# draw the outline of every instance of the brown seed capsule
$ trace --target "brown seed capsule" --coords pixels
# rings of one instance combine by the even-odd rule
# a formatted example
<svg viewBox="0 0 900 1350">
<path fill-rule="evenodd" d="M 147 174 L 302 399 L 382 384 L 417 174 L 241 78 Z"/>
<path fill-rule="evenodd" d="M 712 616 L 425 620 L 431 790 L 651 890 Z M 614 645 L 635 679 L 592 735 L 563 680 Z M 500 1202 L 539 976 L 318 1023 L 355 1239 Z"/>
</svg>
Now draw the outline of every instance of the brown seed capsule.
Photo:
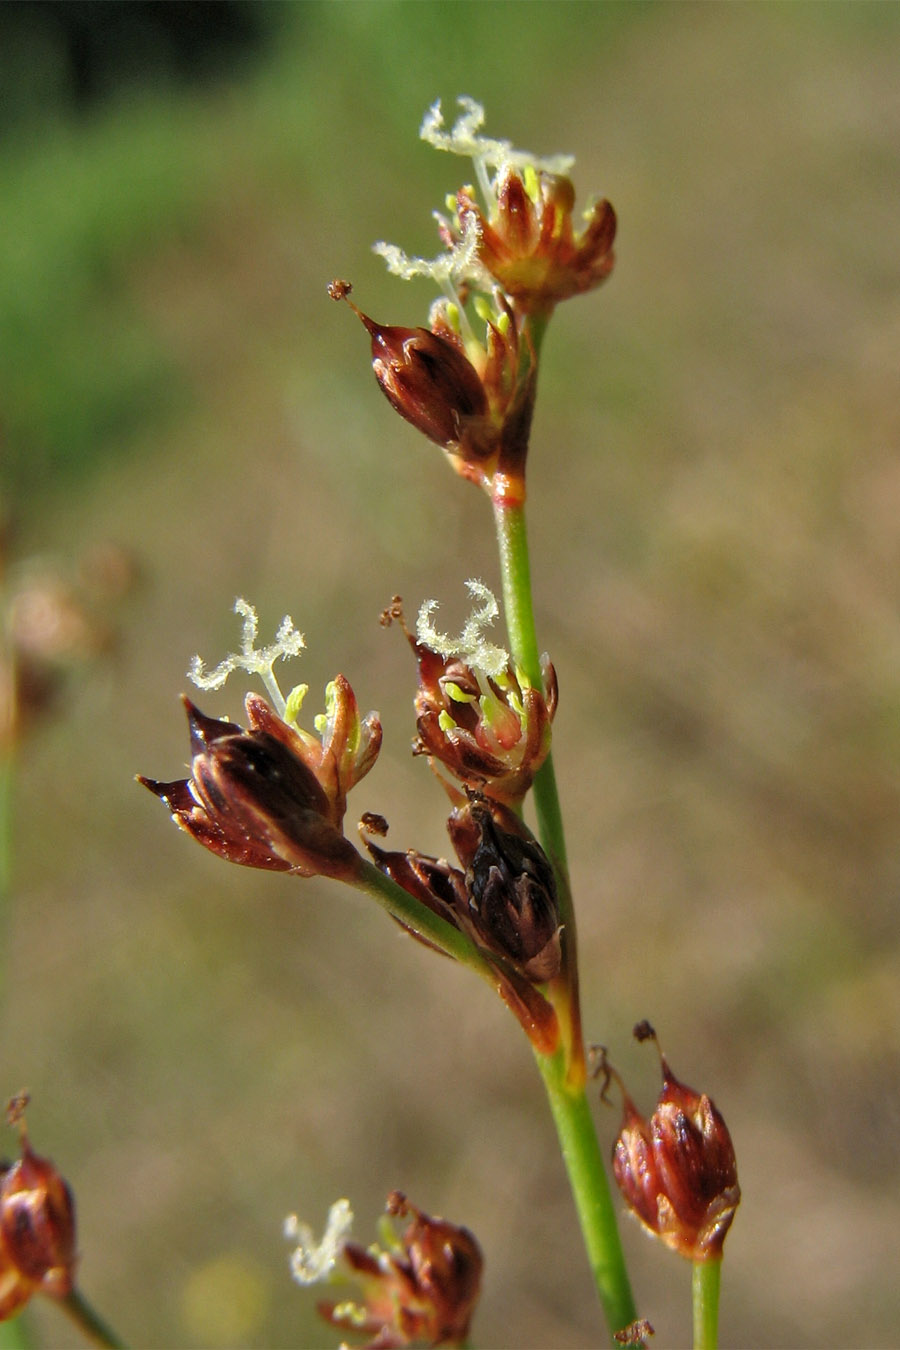
<svg viewBox="0 0 900 1350">
<path fill-rule="evenodd" d="M 52 1162 L 35 1154 L 30 1147 L 24 1127 L 23 1111 L 28 1098 L 22 1095 L 10 1103 L 8 1116 L 21 1130 L 22 1157 L 0 1173 L 0 1320 L 14 1316 L 36 1291 L 62 1298 L 72 1291 L 76 1261 L 74 1203 L 70 1189 Z"/>
<path fill-rule="evenodd" d="M 740 1199 L 734 1148 L 726 1124 L 711 1099 L 682 1084 L 672 1073 L 662 1056 L 663 1088 L 649 1121 L 640 1116 L 626 1092 L 623 1123 L 613 1153 L 613 1171 L 626 1202 L 646 1227 L 681 1255 L 693 1261 L 720 1260 L 725 1238 Z"/>
</svg>

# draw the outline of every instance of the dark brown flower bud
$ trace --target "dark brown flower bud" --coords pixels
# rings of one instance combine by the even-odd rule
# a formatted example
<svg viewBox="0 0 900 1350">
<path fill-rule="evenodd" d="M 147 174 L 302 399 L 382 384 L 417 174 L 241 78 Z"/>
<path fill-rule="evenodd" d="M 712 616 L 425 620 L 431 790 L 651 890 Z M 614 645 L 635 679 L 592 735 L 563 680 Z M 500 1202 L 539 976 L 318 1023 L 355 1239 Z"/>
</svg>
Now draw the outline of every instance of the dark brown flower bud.
<svg viewBox="0 0 900 1350">
<path fill-rule="evenodd" d="M 678 1082 L 662 1056 L 663 1086 L 656 1108 L 648 1121 L 641 1117 L 626 1093 L 623 1122 L 613 1153 L 613 1172 L 627 1204 L 647 1228 L 682 1256 L 693 1261 L 718 1260 L 740 1198 L 734 1149 L 727 1126 L 711 1099 Z"/>
<path fill-rule="evenodd" d="M 519 1021 L 535 1048 L 542 1054 L 552 1054 L 559 1044 L 559 1023 L 553 1007 L 528 976 L 497 947 L 488 944 L 479 930 L 469 902 L 465 874 L 445 860 L 427 856 L 414 850 L 403 852 L 383 850 L 364 835 L 364 842 L 376 866 L 417 900 L 465 934 L 484 951 L 495 970 L 497 992 Z M 386 822 L 376 816 L 374 833 L 383 836 L 386 831 Z M 414 937 L 425 945 L 436 950 L 429 941 L 413 930 L 401 924 Z M 373 826 L 364 819 L 360 828 L 371 831 Z"/>
<path fill-rule="evenodd" d="M 486 799 L 473 799 L 468 805 L 455 811 L 449 821 L 450 836 L 466 870 L 465 876 L 469 915 L 480 944 L 510 961 L 527 979 L 540 983 L 552 979 L 559 973 L 561 962 L 560 928 L 554 871 L 539 844 L 511 810 Z"/>
<path fill-rule="evenodd" d="M 413 328 L 381 325 L 362 312 L 349 298 L 351 288 L 348 282 L 335 281 L 327 288 L 333 300 L 346 300 L 370 334 L 374 373 L 381 389 L 397 412 L 433 441 L 447 449 L 460 441 L 465 426 L 483 419 L 488 411 L 488 400 L 481 378 L 463 350 L 460 341 L 448 330 L 437 333 L 421 327 Z"/>
<path fill-rule="evenodd" d="M 248 696 L 247 707 L 253 728 L 248 731 L 233 723 L 206 717 L 185 698 L 193 755 L 190 779 L 164 783 L 141 777 L 139 781 L 167 804 L 177 824 L 212 852 L 241 865 L 309 875 L 344 876 L 356 865 L 359 856 L 334 822 L 334 802 L 297 749 L 300 738 L 257 696 Z"/>
<path fill-rule="evenodd" d="M 73 1288 L 76 1259 L 74 1204 L 70 1189 L 52 1162 L 35 1154 L 30 1147 L 24 1127 L 23 1114 L 28 1097 L 21 1095 L 11 1101 L 8 1113 L 10 1121 L 19 1125 L 22 1145 L 22 1158 L 0 1172 L 0 1321 L 18 1312 L 36 1291 L 56 1297 L 66 1297 Z"/>
</svg>

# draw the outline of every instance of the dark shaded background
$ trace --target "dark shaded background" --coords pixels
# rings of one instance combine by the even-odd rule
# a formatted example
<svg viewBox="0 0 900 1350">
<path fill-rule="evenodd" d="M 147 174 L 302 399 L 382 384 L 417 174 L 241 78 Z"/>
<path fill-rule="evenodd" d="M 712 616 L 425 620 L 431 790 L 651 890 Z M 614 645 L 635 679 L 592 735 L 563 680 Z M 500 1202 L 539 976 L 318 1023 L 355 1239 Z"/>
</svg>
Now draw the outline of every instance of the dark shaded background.
<svg viewBox="0 0 900 1350">
<path fill-rule="evenodd" d="M 134 1345 L 324 1345 L 310 1296 L 290 1285 L 280 1222 L 291 1209 L 320 1225 L 331 1200 L 349 1195 L 364 1239 L 391 1187 L 477 1231 L 488 1257 L 477 1344 L 564 1347 L 598 1343 L 597 1311 L 540 1087 L 521 1036 L 486 988 L 403 939 L 376 909 L 332 887 L 228 868 L 181 838 L 130 775 L 176 776 L 188 752 L 178 695 L 193 651 L 215 661 L 236 639 L 235 594 L 256 602 L 266 632 L 290 611 L 309 642 L 294 678 L 310 682 L 310 713 L 337 669 L 386 723 L 385 752 L 350 806 L 387 815 L 394 844 L 444 852 L 440 796 L 409 756 L 411 668 L 404 642 L 376 621 L 390 594 L 442 598 L 448 627 L 464 613 L 463 578 L 497 581 L 487 504 L 389 412 L 368 373 L 364 335 L 323 289 L 334 275 L 352 279 L 360 303 L 385 322 L 421 323 L 432 294 L 388 278 L 368 247 L 378 237 L 433 252 L 430 212 L 468 169 L 416 141 L 424 108 L 466 92 L 487 103 L 488 131 L 540 152 L 575 151 L 578 192 L 609 195 L 622 221 L 616 272 L 602 292 L 561 309 L 545 347 L 531 469 L 531 530 L 540 632 L 561 676 L 555 748 L 579 902 L 588 1036 L 605 1043 L 646 1108 L 657 1091 L 653 1054 L 630 1043 L 631 1024 L 649 1016 L 681 1077 L 713 1093 L 736 1138 L 744 1201 L 728 1243 L 721 1317 L 725 1346 L 896 1345 L 900 810 L 900 470 L 898 458 L 900 10 L 890 5 L 339 4 L 0 6 L 3 127 L 0 149 L 0 476 L 21 556 L 51 555 L 66 569 L 97 540 L 116 539 L 140 564 L 114 659 L 72 685 L 64 716 L 30 742 L 20 764 L 15 895 L 7 925 L 2 1091 L 31 1087 L 33 1143 L 61 1163 L 78 1193 L 83 1287 Z M 689 1343 L 688 1270 L 625 1222 L 640 1306 L 665 1346 Z M 80 1344 L 49 1305 L 33 1316 L 47 1345 Z M 88 75 L 70 54 L 76 14 L 91 32 Z M 208 710 L 237 716 L 241 689 L 229 687 Z M 617 1117 L 598 1106 L 599 1127 L 611 1145 Z"/>
</svg>

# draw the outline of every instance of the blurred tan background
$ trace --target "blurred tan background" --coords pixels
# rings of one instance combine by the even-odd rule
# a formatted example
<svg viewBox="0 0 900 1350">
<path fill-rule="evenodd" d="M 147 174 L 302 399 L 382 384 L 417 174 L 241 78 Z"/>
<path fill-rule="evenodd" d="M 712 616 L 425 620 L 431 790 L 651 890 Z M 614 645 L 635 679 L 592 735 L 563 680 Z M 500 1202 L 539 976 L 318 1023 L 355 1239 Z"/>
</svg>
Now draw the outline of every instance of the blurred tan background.
<svg viewBox="0 0 900 1350">
<path fill-rule="evenodd" d="M 546 342 L 532 453 L 530 519 L 540 636 L 560 672 L 556 754 L 579 903 L 587 1035 L 606 1044 L 645 1110 L 658 1089 L 654 1056 L 629 1038 L 638 1018 L 651 1018 L 679 1076 L 714 1095 L 735 1136 L 744 1200 L 726 1249 L 721 1342 L 729 1346 L 896 1346 L 900 1079 L 900 388 L 900 9 L 895 5 L 350 3 L 248 6 L 235 36 L 187 54 L 149 22 L 118 51 L 112 26 L 85 90 L 37 6 L 4 6 L 1 67 L 7 93 L 0 149 L 0 479 L 19 558 L 51 557 L 65 574 L 99 541 L 114 541 L 136 559 L 140 581 L 121 608 L 115 655 L 73 681 L 61 716 L 29 740 L 18 767 L 13 897 L 7 917 L 0 1091 L 30 1087 L 33 1144 L 57 1160 L 78 1193 L 83 1288 L 134 1346 L 315 1346 L 335 1343 L 289 1275 L 281 1220 L 294 1209 L 319 1228 L 332 1199 L 350 1197 L 364 1241 L 390 1188 L 475 1230 L 486 1252 L 486 1286 L 474 1338 L 481 1347 L 580 1347 L 601 1342 L 598 1314 L 539 1081 L 515 1024 L 482 985 L 404 939 L 376 908 L 335 887 L 225 866 L 182 837 L 131 775 L 176 778 L 188 754 L 179 696 L 193 652 L 215 661 L 236 643 L 235 595 L 257 604 L 265 638 L 287 611 L 309 646 L 284 679 L 310 682 L 309 713 L 338 669 L 385 722 L 385 751 L 349 807 L 387 815 L 393 846 L 445 852 L 441 794 L 410 755 L 412 667 L 403 639 L 376 622 L 390 595 L 442 598 L 448 627 L 464 612 L 463 578 L 498 582 L 487 503 L 386 407 L 369 373 L 364 333 L 324 292 L 332 276 L 349 277 L 359 303 L 384 322 L 423 323 L 432 293 L 388 278 L 368 247 L 379 237 L 433 253 L 431 212 L 471 171 L 416 140 L 425 107 L 466 92 L 487 104 L 487 131 L 540 153 L 574 151 L 578 192 L 609 195 L 621 217 L 617 269 L 601 292 L 561 308 Z M 639 1304 L 664 1347 L 690 1343 L 689 1271 L 624 1220 Z M 43 1345 L 82 1344 L 48 1304 L 31 1316 Z M 203 708 L 237 717 L 242 687 L 235 682 Z M 618 1114 L 598 1106 L 599 1130 L 611 1146 Z"/>
</svg>

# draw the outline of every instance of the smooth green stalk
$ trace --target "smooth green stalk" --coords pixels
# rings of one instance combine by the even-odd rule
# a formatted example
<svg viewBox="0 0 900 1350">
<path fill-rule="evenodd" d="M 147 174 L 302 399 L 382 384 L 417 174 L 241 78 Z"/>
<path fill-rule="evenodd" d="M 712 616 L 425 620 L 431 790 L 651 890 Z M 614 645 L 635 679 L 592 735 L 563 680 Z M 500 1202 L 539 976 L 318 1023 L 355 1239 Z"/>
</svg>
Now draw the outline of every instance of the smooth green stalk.
<svg viewBox="0 0 900 1350">
<path fill-rule="evenodd" d="M 568 1079 L 564 1057 L 561 1051 L 551 1056 L 535 1055 L 547 1093 L 574 1199 L 589 1261 L 611 1335 L 635 1321 L 636 1311 L 618 1233 L 616 1214 L 584 1085 L 574 1091 Z"/>
<path fill-rule="evenodd" d="M 694 1261 L 692 1273 L 693 1350 L 716 1350 L 718 1342 L 718 1318 L 721 1270 L 721 1260 Z"/>
<path fill-rule="evenodd" d="M 536 1053 L 536 1059 L 544 1081 L 594 1278 L 611 1334 L 634 1322 L 636 1314 L 608 1182 L 586 1096 L 583 1041 L 581 1033 L 575 917 L 568 871 L 562 816 L 551 755 L 535 777 L 533 789 L 541 841 L 557 877 L 560 918 L 564 934 L 567 987 L 556 1003 L 567 1044 L 551 1057 Z M 499 551 L 506 620 L 512 660 L 535 687 L 543 687 L 531 589 L 523 484 L 520 501 L 512 494 L 495 493 L 492 500 Z"/>
<path fill-rule="evenodd" d="M 542 676 L 531 592 L 530 566 L 524 504 L 496 495 L 492 502 L 498 544 L 506 621 L 512 660 L 535 688 L 542 689 Z M 560 903 L 571 908 L 563 824 L 551 754 L 536 775 L 533 790 L 541 837 L 546 851 L 565 880 L 565 898 Z M 564 921 L 575 922 L 570 912 Z"/>
<path fill-rule="evenodd" d="M 101 1317 L 76 1287 L 64 1298 L 60 1300 L 60 1305 L 78 1326 L 86 1338 L 95 1345 L 108 1350 L 125 1350 L 125 1344 Z"/>
<path fill-rule="evenodd" d="M 27 1317 L 27 1312 L 21 1312 L 13 1318 L 0 1322 L 0 1350 L 33 1350 L 35 1343 Z"/>
</svg>

